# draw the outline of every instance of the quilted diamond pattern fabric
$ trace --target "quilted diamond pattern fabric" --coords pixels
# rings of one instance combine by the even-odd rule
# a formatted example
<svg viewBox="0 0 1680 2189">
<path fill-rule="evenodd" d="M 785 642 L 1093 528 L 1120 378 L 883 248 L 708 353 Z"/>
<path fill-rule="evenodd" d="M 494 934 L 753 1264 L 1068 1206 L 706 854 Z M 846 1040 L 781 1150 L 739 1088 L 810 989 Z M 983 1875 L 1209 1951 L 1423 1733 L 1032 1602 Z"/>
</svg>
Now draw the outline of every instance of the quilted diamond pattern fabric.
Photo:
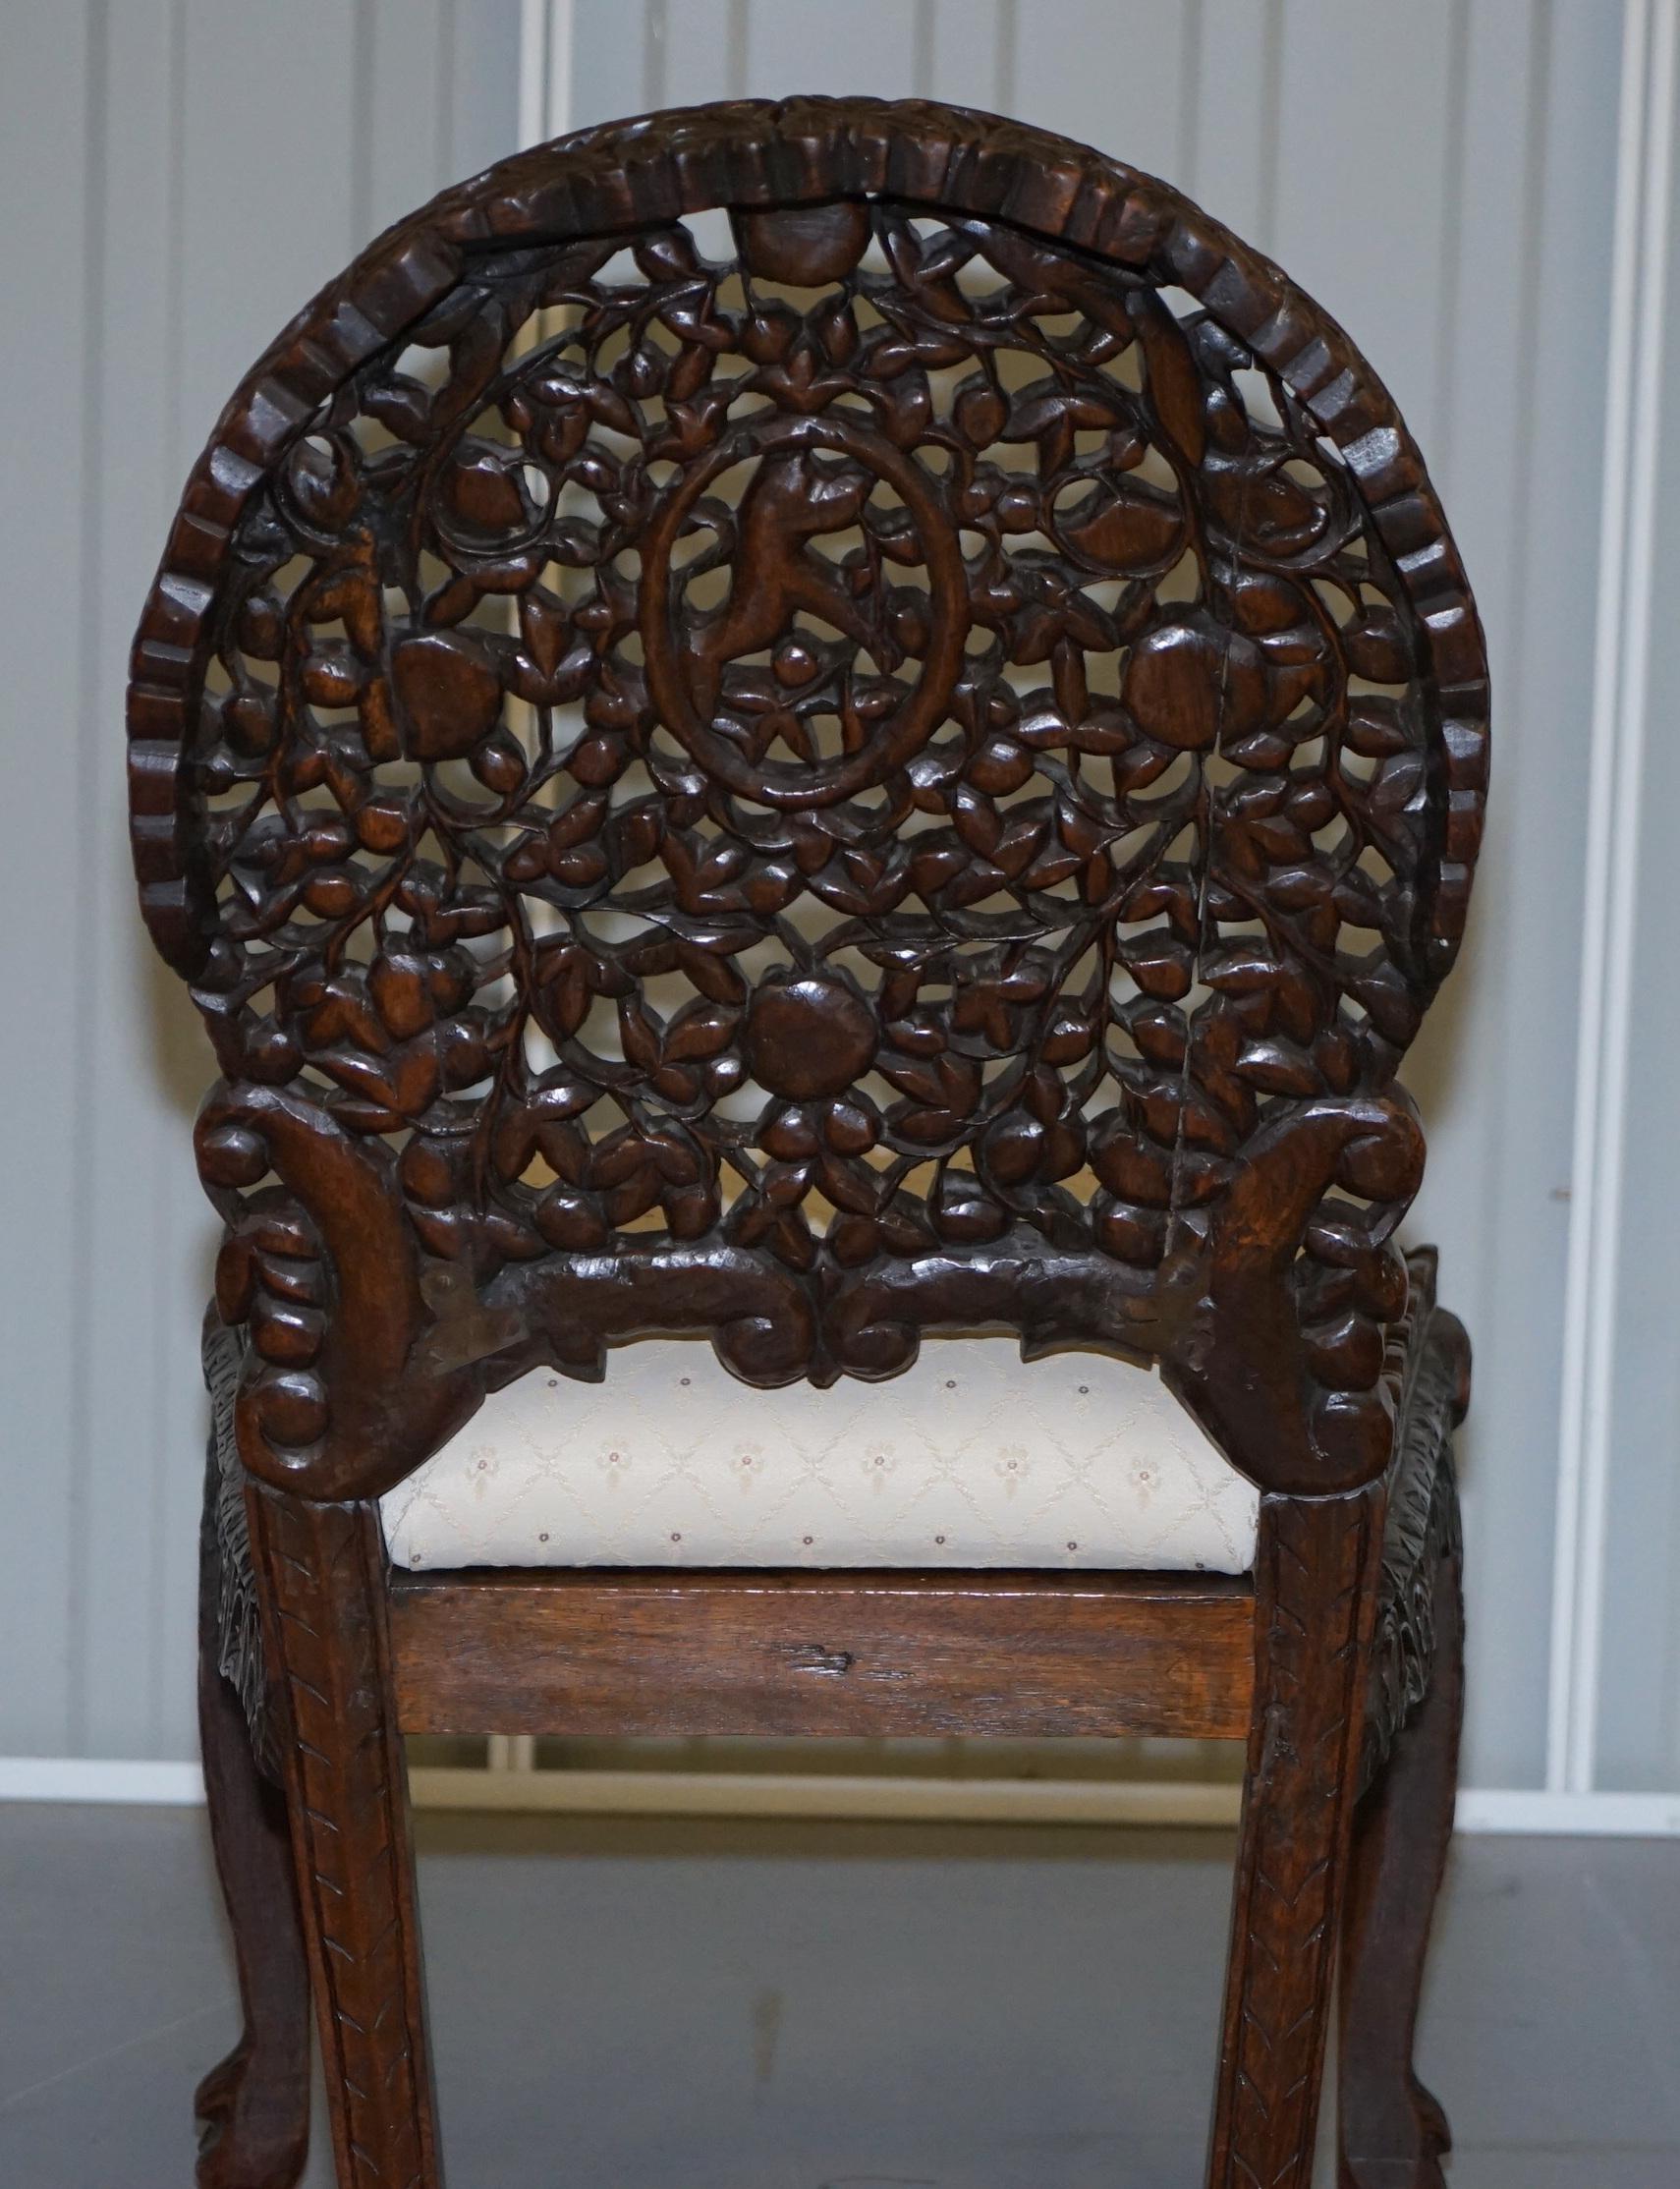
<svg viewBox="0 0 1680 2189">
<path fill-rule="evenodd" d="M 1024 1365 L 1013 1339 L 926 1340 L 913 1369 L 882 1384 L 847 1379 L 824 1391 L 803 1381 L 769 1393 L 742 1385 L 703 1342 L 644 1340 L 613 1353 L 604 1383 L 588 1385 L 538 1371 L 489 1397 L 470 1425 L 380 1502 L 391 1558 L 401 1567 L 629 1565 L 704 1566 L 1129 1568 L 1245 1572 L 1253 1564 L 1259 1498 L 1150 1371 L 1078 1352 Z"/>
</svg>

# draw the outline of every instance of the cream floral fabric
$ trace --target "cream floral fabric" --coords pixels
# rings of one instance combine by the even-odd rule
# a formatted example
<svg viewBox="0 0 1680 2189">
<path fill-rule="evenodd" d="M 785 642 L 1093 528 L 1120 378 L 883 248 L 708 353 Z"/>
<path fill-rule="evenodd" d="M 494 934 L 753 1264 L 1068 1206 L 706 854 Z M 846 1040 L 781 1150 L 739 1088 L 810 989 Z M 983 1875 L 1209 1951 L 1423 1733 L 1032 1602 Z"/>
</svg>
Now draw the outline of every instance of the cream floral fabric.
<svg viewBox="0 0 1680 2189">
<path fill-rule="evenodd" d="M 640 1341 L 610 1355 L 605 1382 L 589 1385 L 540 1371 L 491 1396 L 464 1431 L 380 1502 L 391 1558 L 404 1567 L 626 1565 L 1152 1568 L 1245 1572 L 1253 1563 L 1259 1499 L 1151 1373 L 1096 1355 L 1065 1354 L 1024 1365 L 1013 1339 L 927 1340 L 912 1370 L 884 1383 L 755 1390 L 731 1376 L 704 1341 Z"/>
</svg>

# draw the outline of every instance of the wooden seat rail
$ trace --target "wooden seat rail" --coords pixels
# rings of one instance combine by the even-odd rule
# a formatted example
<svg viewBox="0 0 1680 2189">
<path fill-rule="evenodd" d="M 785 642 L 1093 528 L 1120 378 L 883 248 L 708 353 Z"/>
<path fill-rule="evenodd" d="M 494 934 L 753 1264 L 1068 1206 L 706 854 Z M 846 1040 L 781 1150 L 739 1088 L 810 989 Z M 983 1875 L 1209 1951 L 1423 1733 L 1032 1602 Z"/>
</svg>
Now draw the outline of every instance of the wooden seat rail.
<svg viewBox="0 0 1680 2189">
<path fill-rule="evenodd" d="M 1254 1680 L 1254 1595 L 1246 1578 L 1147 1573 L 657 1571 L 599 1570 L 392 1573 L 390 1617 L 399 1724 L 408 1733 L 506 1732 L 556 1735 L 903 1735 L 1246 1737 Z"/>
</svg>

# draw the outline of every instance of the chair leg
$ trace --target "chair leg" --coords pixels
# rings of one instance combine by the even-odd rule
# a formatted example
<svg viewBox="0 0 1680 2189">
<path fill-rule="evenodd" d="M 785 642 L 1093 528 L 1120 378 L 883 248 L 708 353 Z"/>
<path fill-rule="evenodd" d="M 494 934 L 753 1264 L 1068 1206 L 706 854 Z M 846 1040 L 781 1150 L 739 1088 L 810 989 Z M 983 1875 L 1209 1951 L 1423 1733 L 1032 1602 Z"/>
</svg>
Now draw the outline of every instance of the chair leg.
<svg viewBox="0 0 1680 2189">
<path fill-rule="evenodd" d="M 197 2189 L 293 2189 L 307 2162 L 309 2121 L 309 2010 L 308 1970 L 298 1904 L 285 1797 L 259 1770 L 241 1699 L 219 1669 L 219 1560 L 213 1528 L 213 1489 L 207 1501 L 200 1559 L 198 1700 L 201 1751 L 212 1844 L 233 1936 L 244 2024 L 239 2044 L 201 2082 L 195 2101 L 200 2132 Z"/>
<path fill-rule="evenodd" d="M 1445 2111 L 1417 2078 L 1413 2064 L 1415 2030 L 1429 1930 L 1452 1828 L 1463 1702 L 1463 1604 L 1460 1557 L 1450 1549 L 1439 1560 L 1434 1580 L 1435 1648 L 1429 1689 L 1394 1742 L 1387 1764 L 1362 1805 L 1355 1825 L 1348 1915 L 1343 1943 L 1339 2083 L 1341 2189 L 1446 2189 L 1438 2159 L 1451 2147 Z"/>
<path fill-rule="evenodd" d="M 315 1504 L 264 1487 L 251 1492 L 253 1541 L 260 1543 L 267 1633 L 277 1654 L 290 1720 L 286 1742 L 289 1801 L 340 2189 L 440 2189 L 404 1759 L 391 1696 L 382 1550 L 376 1508 L 365 1504 Z"/>
<path fill-rule="evenodd" d="M 1316 1499 L 1265 1497 L 1256 1568 L 1256 1683 L 1207 2189 L 1310 2189 L 1338 1923 L 1361 1753 L 1366 1684 L 1380 1553 L 1382 1490 L 1375 1485 L 1356 1494 Z"/>
</svg>

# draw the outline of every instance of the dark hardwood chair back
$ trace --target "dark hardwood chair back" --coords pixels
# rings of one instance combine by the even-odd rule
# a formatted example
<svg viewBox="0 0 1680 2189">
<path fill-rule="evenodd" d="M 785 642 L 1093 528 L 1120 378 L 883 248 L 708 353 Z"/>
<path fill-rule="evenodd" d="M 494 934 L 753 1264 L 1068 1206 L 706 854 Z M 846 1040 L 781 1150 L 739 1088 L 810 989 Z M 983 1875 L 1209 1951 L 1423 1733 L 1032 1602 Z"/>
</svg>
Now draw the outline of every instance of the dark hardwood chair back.
<svg viewBox="0 0 1680 2189">
<path fill-rule="evenodd" d="M 225 1079 L 201 1130 L 204 1172 L 232 1226 L 226 1296 L 270 1365 L 247 1391 L 251 1464 L 326 1489 L 399 1477 L 497 1379 L 544 1358 L 593 1375 L 603 1341 L 701 1327 L 748 1381 L 891 1374 L 927 1329 L 989 1327 L 1155 1355 L 1233 1458 L 1275 1487 L 1359 1479 L 1387 1456 L 1382 1332 L 1405 1298 L 1393 1230 L 1418 1182 L 1423 1144 L 1394 1073 L 1458 942 L 1480 819 L 1486 701 L 1483 649 L 1460 565 L 1415 448 L 1383 387 L 1333 321 L 1172 190 L 1061 142 L 925 106 L 717 108 L 516 158 L 394 230 L 291 326 L 229 405 L 190 487 L 136 646 L 131 711 L 136 847 L 147 922 L 206 1016 Z M 346 1288 L 339 1317 L 265 1295 L 250 1240 L 299 1198 Z M 733 245 L 708 258 L 683 216 L 728 203 Z M 1249 1338 L 1229 1339 L 1215 1306 L 1236 1292 Z"/>
<path fill-rule="evenodd" d="M 1321 1515 L 1385 1473 L 1428 1302 L 1394 1238 L 1420 1178 L 1424 1141 L 1396 1071 L 1458 946 L 1482 820 L 1487 697 L 1483 644 L 1462 568 L 1415 446 L 1387 392 L 1340 328 L 1270 264 L 1163 184 L 1042 133 L 924 103 L 808 100 L 665 114 L 517 155 L 392 229 L 288 327 L 229 404 L 190 483 L 136 643 L 129 709 L 135 856 L 149 929 L 203 1012 L 222 1074 L 199 1118 L 200 1170 L 228 1227 L 216 1280 L 219 1326 L 251 1333 L 227 1390 L 245 1470 L 288 1497 L 368 1501 L 415 1469 L 495 1386 L 540 1363 L 593 1377 L 612 1343 L 701 1330 L 747 1383 L 891 1376 L 928 1332 L 1015 1331 L 1029 1353 L 1073 1343 L 1149 1360 L 1276 1508 L 1261 1565 L 1295 1525 L 1336 1606 L 1370 1560 Z"/>
</svg>

